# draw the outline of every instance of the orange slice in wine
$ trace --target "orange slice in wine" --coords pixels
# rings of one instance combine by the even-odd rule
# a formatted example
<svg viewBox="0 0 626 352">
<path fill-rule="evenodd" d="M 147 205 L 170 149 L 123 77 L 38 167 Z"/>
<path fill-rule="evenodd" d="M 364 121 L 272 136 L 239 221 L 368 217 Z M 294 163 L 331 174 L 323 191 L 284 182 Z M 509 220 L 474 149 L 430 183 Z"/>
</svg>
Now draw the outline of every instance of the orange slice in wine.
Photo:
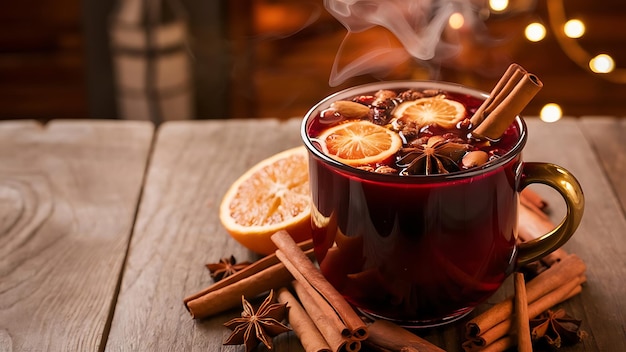
<svg viewBox="0 0 626 352">
<path fill-rule="evenodd" d="M 401 124 L 405 124 L 410 122 L 415 123 L 418 127 L 429 125 L 437 125 L 446 128 L 454 128 L 458 122 L 462 121 L 465 117 L 465 107 L 460 103 L 453 100 L 447 99 L 443 96 L 423 98 L 412 101 L 406 101 L 397 106 L 392 113 L 394 119 L 392 122 L 393 127 L 396 128 Z"/>
<path fill-rule="evenodd" d="M 358 166 L 379 163 L 391 157 L 399 150 L 402 145 L 402 141 L 397 133 L 385 127 L 377 125 L 365 120 L 353 120 L 337 125 L 326 130 L 317 138 L 322 148 L 323 152 L 338 161 L 351 166 Z"/>
</svg>

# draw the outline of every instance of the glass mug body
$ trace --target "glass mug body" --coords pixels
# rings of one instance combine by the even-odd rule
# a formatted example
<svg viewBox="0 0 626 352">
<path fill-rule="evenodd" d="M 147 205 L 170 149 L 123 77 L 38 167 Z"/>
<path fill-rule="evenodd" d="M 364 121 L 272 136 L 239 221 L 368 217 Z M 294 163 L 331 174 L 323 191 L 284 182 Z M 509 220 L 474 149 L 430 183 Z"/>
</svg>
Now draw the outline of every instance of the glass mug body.
<svg viewBox="0 0 626 352">
<path fill-rule="evenodd" d="M 375 318 L 383 318 L 405 326 L 422 327 L 441 325 L 462 317 L 495 292 L 516 266 L 517 213 L 522 164 L 521 153 L 527 138 L 526 124 L 518 117 L 508 132 L 513 134 L 514 140 L 506 154 L 476 169 L 442 175 L 406 176 L 383 174 L 362 170 L 343 164 L 329 157 L 318 149 L 310 135 L 318 115 L 334 101 L 386 89 L 436 89 L 486 99 L 485 93 L 450 83 L 423 81 L 377 83 L 351 88 L 327 97 L 309 111 L 302 124 L 301 135 L 308 150 L 312 204 L 312 226 L 316 257 L 323 275 L 351 303 L 366 315 Z"/>
</svg>

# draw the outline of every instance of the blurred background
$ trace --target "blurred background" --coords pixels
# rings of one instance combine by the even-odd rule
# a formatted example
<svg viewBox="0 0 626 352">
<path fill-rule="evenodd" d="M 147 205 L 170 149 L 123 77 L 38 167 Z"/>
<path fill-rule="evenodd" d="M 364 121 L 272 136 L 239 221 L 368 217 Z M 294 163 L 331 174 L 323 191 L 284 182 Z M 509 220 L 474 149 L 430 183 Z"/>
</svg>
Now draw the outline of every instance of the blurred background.
<svg viewBox="0 0 626 352">
<path fill-rule="evenodd" d="M 523 113 L 536 116 L 547 106 L 567 116 L 600 115 L 626 116 L 626 3 L 622 0 L 587 1 L 575 0 L 372 1 L 359 1 L 285 0 L 124 0 L 111 1 L 85 0 L 23 0 L 6 2 L 0 12 L 0 119 L 123 118 L 180 119 L 291 117 L 303 116 L 310 107 L 326 95 L 352 85 L 381 80 L 434 79 L 455 82 L 489 92 L 510 62 L 517 62 L 543 80 L 544 87 Z M 160 115 L 156 117 L 149 99 L 161 99 Z M 423 56 L 408 53 L 404 44 L 412 41 Z M 401 31 L 407 28 L 414 30 L 403 39 Z"/>
</svg>

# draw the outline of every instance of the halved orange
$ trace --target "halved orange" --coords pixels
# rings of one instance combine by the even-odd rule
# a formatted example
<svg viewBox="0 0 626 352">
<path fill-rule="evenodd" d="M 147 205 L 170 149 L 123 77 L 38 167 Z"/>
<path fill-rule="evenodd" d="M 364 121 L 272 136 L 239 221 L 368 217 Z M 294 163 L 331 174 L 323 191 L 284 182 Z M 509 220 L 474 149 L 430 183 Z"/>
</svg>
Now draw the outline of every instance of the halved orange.
<svg viewBox="0 0 626 352">
<path fill-rule="evenodd" d="M 365 120 L 353 120 L 335 126 L 323 131 L 321 135 L 317 138 L 321 146 L 323 152 L 336 160 L 348 165 L 355 166 L 373 164 L 384 161 L 395 154 L 402 147 L 402 141 L 396 132 L 384 127 Z"/>
<path fill-rule="evenodd" d="M 220 221 L 232 237 L 245 247 L 257 253 L 266 255 L 275 251 L 276 247 L 270 239 L 271 235 L 280 230 L 287 230 L 297 243 L 311 238 L 310 217 L 311 216 L 307 153 L 304 147 L 298 147 L 281 152 L 263 160 L 248 170 L 235 181 L 228 190 L 222 200 L 220 207 Z"/>
<path fill-rule="evenodd" d="M 392 124 L 395 128 L 401 122 L 414 122 L 418 127 L 435 124 L 445 128 L 454 128 L 458 122 L 462 121 L 465 117 L 465 107 L 459 102 L 450 99 L 446 99 L 443 95 L 434 97 L 423 98 L 412 101 L 406 101 L 397 106 L 392 113 L 394 117 Z"/>
</svg>

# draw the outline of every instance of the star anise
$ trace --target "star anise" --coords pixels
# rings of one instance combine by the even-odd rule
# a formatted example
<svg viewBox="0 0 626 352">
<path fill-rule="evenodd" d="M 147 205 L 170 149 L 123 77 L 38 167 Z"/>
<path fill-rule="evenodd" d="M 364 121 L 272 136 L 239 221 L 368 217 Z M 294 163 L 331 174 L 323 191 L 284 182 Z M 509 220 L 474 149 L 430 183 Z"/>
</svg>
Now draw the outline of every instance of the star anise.
<svg viewBox="0 0 626 352">
<path fill-rule="evenodd" d="M 550 310 L 543 313 L 538 317 L 530 320 L 531 334 L 533 341 L 538 342 L 544 342 L 551 348 L 557 349 L 564 345 L 570 345 L 580 342 L 586 334 L 585 332 L 580 330 L 581 320 L 570 317 L 562 308 L 554 312 Z"/>
<path fill-rule="evenodd" d="M 230 258 L 226 257 L 221 259 L 218 263 L 212 263 L 206 264 L 206 266 L 210 272 L 211 276 L 216 282 L 221 280 L 227 277 L 232 275 L 250 265 L 250 262 L 237 263 L 235 257 L 231 255 Z"/>
<path fill-rule="evenodd" d="M 425 143 L 416 143 L 409 147 L 401 148 L 396 164 L 402 168 L 401 174 L 408 175 L 418 175 L 445 174 L 459 170 L 458 162 L 465 152 L 469 149 L 469 145 L 457 142 L 451 139 L 447 139 L 441 136 L 434 136 L 429 138 Z"/>
<path fill-rule="evenodd" d="M 253 350 L 259 343 L 263 343 L 268 349 L 272 349 L 272 337 L 291 330 L 290 328 L 281 323 L 286 313 L 286 304 L 273 303 L 273 289 L 256 311 L 254 311 L 250 303 L 242 296 L 243 311 L 240 318 L 235 318 L 224 324 L 225 326 L 233 331 L 224 343 L 224 345 L 233 345 L 244 344 L 247 352 Z"/>
</svg>

